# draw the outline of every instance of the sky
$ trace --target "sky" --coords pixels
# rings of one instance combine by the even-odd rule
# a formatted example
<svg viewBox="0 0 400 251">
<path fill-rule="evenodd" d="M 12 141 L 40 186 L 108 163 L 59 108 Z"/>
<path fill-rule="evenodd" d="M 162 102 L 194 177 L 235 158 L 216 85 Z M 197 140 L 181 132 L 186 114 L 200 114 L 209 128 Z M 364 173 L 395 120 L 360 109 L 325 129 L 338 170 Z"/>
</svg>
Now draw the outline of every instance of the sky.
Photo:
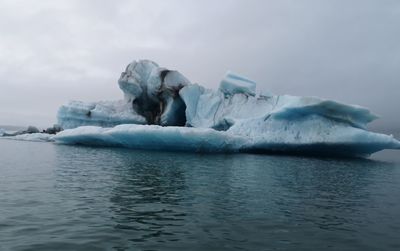
<svg viewBox="0 0 400 251">
<path fill-rule="evenodd" d="M 318 96 L 367 107 L 382 118 L 372 125 L 378 127 L 400 128 L 400 1 L 394 0 L 313 0 L 201 0 L 141 0 L 108 0 L 0 0 L 0 125 L 26 125 L 49 126 L 55 123 L 58 107 L 70 100 L 94 101 L 123 99 L 123 95 L 118 87 L 117 80 L 128 63 L 138 59 L 150 59 L 165 67 L 178 70 L 192 81 L 210 88 L 217 88 L 222 77 L 228 69 L 244 75 L 258 82 L 258 89 L 278 94 L 287 94 L 303 96 Z"/>
</svg>

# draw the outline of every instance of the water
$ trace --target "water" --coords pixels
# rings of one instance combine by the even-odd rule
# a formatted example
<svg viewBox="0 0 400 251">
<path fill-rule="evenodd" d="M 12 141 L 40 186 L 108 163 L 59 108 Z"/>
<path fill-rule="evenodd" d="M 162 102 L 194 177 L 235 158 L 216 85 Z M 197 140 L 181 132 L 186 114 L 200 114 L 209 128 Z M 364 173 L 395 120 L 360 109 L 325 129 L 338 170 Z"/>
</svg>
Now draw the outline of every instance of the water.
<svg viewBox="0 0 400 251">
<path fill-rule="evenodd" d="M 387 152 L 377 156 L 377 160 L 324 159 L 280 156 L 246 155 L 209 155 L 136 151 L 127 149 L 97 148 L 55 145 L 48 143 L 37 143 L 0 140 L 0 250 L 400 250 L 400 159 L 397 152 Z"/>
</svg>

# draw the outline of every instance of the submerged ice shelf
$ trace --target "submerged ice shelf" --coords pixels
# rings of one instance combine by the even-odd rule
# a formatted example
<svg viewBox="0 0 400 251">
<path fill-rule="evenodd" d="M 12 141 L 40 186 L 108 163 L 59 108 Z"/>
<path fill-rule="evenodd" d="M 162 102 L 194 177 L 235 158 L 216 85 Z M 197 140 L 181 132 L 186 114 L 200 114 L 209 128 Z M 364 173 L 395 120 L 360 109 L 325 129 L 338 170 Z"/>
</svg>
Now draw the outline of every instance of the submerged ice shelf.
<svg viewBox="0 0 400 251">
<path fill-rule="evenodd" d="M 179 72 L 160 67 L 154 62 L 147 60 L 133 61 L 121 75 L 118 84 L 124 95 L 124 100 L 89 103 L 74 101 L 60 107 L 58 114 L 58 122 L 65 130 L 51 139 L 59 143 L 110 146 L 119 146 L 142 149 L 214 152 L 250 152 L 267 153 L 272 152 L 340 156 L 366 156 L 384 149 L 400 149 L 400 142 L 391 136 L 366 131 L 366 125 L 378 117 L 365 108 L 313 97 L 301 97 L 285 95 L 262 94 L 256 95 L 256 83 L 240 75 L 230 72 L 223 78 L 218 90 L 207 89 L 190 81 Z"/>
</svg>

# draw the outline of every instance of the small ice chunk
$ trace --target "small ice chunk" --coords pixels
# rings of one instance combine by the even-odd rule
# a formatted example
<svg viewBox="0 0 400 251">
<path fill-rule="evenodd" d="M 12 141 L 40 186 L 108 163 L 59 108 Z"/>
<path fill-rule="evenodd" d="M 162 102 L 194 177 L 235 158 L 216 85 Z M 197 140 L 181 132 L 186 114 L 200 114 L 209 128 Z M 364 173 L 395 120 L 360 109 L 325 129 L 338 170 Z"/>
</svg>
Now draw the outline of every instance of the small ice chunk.
<svg viewBox="0 0 400 251">
<path fill-rule="evenodd" d="M 54 135 L 52 135 L 45 133 L 28 133 L 26 134 L 22 134 L 14 136 L 9 136 L 3 138 L 14 140 L 23 141 L 44 142 L 54 142 Z"/>
</svg>

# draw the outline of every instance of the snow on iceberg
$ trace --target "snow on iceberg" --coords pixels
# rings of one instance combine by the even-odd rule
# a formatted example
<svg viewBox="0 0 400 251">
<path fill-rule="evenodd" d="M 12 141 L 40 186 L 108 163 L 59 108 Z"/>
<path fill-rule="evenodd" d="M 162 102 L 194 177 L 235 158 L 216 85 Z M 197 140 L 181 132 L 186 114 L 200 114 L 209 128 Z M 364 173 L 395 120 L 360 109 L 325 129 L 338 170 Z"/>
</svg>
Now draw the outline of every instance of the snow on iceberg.
<svg viewBox="0 0 400 251">
<path fill-rule="evenodd" d="M 300 97 L 285 95 L 256 95 L 256 83 L 237 74 L 228 73 L 221 82 L 218 90 L 207 89 L 197 84 L 193 84 L 179 72 L 166 69 L 149 60 L 133 61 L 121 75 L 118 83 L 125 96 L 123 101 L 91 103 L 73 102 L 60 108 L 58 115 L 59 123 L 67 130 L 58 134 L 55 139 L 58 143 L 115 146 L 145 149 L 161 149 L 187 151 L 222 152 L 257 152 L 266 153 L 273 152 L 341 156 L 366 156 L 384 149 L 400 149 L 400 142 L 390 136 L 366 131 L 366 125 L 378 117 L 367 109 L 359 106 L 342 104 L 335 101 L 321 99 L 316 97 Z"/>
</svg>

